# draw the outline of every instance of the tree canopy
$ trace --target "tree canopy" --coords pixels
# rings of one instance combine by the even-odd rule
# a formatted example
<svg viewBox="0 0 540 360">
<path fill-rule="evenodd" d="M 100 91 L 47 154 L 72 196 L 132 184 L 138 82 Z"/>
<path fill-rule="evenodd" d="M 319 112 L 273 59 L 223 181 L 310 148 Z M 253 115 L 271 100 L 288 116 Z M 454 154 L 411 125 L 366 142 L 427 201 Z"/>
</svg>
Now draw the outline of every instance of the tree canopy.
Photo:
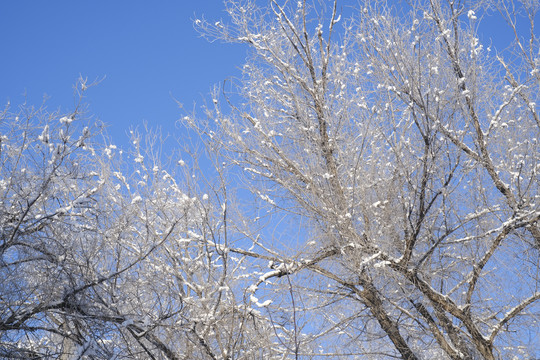
<svg viewBox="0 0 540 360">
<path fill-rule="evenodd" d="M 365 1 L 346 11 L 336 2 L 226 0 L 229 21 L 195 20 L 195 27 L 208 39 L 244 43 L 251 49 L 239 79 L 231 79 L 216 87 L 203 111 L 183 115 L 181 124 L 192 139 L 179 142 L 179 152 L 169 158 L 162 153 L 160 134 L 146 129 L 132 131 L 132 148 L 121 149 L 107 140 L 100 124 L 88 119 L 82 102 L 65 114 L 24 105 L 16 110 L 8 106 L 0 115 L 0 352 L 3 358 L 125 359 L 531 359 L 539 356 L 540 277 L 540 118 L 537 111 L 540 80 L 540 48 L 535 26 L 538 1 L 480 1 L 421 0 L 405 2 Z M 500 16 L 514 41 L 499 50 L 481 35 L 482 21 L 490 16 Z M 82 78 L 75 89 L 81 101 L 88 86 Z"/>
</svg>

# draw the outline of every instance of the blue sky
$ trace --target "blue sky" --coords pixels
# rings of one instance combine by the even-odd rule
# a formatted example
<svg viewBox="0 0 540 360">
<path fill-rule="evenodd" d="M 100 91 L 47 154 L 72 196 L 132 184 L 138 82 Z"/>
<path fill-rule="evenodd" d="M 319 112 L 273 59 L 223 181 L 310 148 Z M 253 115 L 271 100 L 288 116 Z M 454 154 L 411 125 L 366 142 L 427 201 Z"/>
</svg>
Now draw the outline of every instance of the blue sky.
<svg viewBox="0 0 540 360">
<path fill-rule="evenodd" d="M 2 55 L 0 59 L 0 103 L 2 107 L 9 99 L 13 105 L 21 103 L 26 92 L 29 103 L 39 105 L 45 93 L 50 97 L 47 103 L 50 110 L 60 107 L 68 111 L 73 103 L 73 85 L 81 74 L 91 80 L 105 79 L 87 93 L 88 112 L 109 125 L 108 131 L 116 144 L 128 140 L 126 134 L 130 127 L 140 125 L 145 121 L 152 127 L 161 126 L 165 132 L 173 132 L 175 121 L 184 115 L 173 99 L 177 99 L 188 109 L 192 109 L 195 102 L 201 105 L 213 85 L 233 76 L 238 76 L 248 48 L 238 44 L 209 43 L 193 29 L 193 18 L 203 15 L 212 20 L 227 17 L 222 0 L 166 0 L 154 1 L 132 0 L 57 0 L 53 1 L 7 0 L 0 3 L 0 38 Z M 346 12 L 349 5 L 355 4 L 355 0 L 341 0 L 338 5 Z M 486 21 L 486 28 L 490 30 L 501 24 L 497 21 Z"/>
<path fill-rule="evenodd" d="M 193 28 L 193 19 L 204 14 L 209 19 L 226 18 L 222 0 L 193 1 L 189 0 L 131 1 L 83 0 L 41 1 L 20 0 L 16 1 L 3 1 L 0 5 L 0 37 L 2 53 L 0 60 L 0 103 L 3 107 L 9 99 L 13 105 L 22 103 L 25 92 L 30 104 L 40 105 L 45 93 L 49 98 L 47 105 L 51 111 L 60 106 L 68 111 L 73 103 L 73 85 L 79 76 L 88 77 L 89 82 L 106 77 L 99 85 L 89 90 L 86 101 L 90 104 L 89 112 L 109 125 L 108 132 L 119 142 L 131 126 L 139 125 L 146 120 L 151 127 L 160 126 L 166 131 L 173 131 L 175 122 L 182 114 L 172 97 L 177 99 L 190 109 L 195 101 L 200 105 L 213 85 L 238 74 L 246 55 L 246 48 L 237 44 L 207 43 Z"/>
<path fill-rule="evenodd" d="M 174 124 L 185 112 L 179 109 L 174 99 L 178 100 L 189 110 L 195 102 L 202 105 L 213 85 L 233 76 L 238 76 L 248 48 L 237 44 L 210 43 L 199 36 L 193 27 L 194 17 L 203 15 L 210 19 L 227 18 L 222 0 L 161 0 L 157 1 L 129 0 L 2 0 L 0 6 L 0 109 L 9 99 L 14 106 L 23 102 L 25 92 L 29 103 L 39 105 L 45 93 L 50 97 L 46 105 L 52 110 L 61 107 L 68 112 L 73 104 L 73 85 L 79 76 L 88 77 L 89 81 L 104 79 L 99 85 L 89 90 L 86 100 L 89 105 L 89 113 L 109 125 L 108 131 L 117 145 L 127 144 L 129 127 L 140 126 L 146 120 L 151 127 L 161 126 L 165 132 L 180 134 Z M 494 42 L 508 43 L 508 29 L 501 35 L 501 18 L 497 17 L 483 23 L 485 32 Z M 356 0 L 341 0 L 339 4 L 352 4 Z"/>
</svg>

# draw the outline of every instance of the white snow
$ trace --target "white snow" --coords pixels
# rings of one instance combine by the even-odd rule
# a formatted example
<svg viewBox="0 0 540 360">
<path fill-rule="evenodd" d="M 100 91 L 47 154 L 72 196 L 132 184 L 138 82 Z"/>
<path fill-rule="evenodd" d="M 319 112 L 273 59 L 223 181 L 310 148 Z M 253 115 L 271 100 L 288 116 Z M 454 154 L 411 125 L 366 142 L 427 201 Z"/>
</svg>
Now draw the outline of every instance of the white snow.
<svg viewBox="0 0 540 360">
<path fill-rule="evenodd" d="M 63 117 L 59 119 L 60 123 L 65 124 L 70 124 L 73 120 L 73 118 L 64 116 L 65 117 Z"/>
<path fill-rule="evenodd" d="M 142 200 L 141 196 L 138 195 L 136 196 L 132 199 L 131 204 L 133 204 L 141 202 Z"/>
<path fill-rule="evenodd" d="M 256 305 L 260 308 L 268 307 L 272 302 L 272 300 L 267 300 L 262 303 L 258 303 L 257 301 Z"/>
</svg>

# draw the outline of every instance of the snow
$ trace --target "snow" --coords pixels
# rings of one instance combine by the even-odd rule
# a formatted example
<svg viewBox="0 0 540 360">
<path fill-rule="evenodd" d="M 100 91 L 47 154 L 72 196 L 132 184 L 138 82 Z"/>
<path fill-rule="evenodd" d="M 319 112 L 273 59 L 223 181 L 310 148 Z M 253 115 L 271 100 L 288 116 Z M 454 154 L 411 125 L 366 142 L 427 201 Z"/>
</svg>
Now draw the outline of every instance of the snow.
<svg viewBox="0 0 540 360">
<path fill-rule="evenodd" d="M 388 261 L 381 261 L 376 263 L 372 266 L 376 268 L 381 268 L 385 267 L 385 266 L 390 264 L 390 262 Z"/>
<path fill-rule="evenodd" d="M 259 279 L 260 282 L 264 282 L 268 279 L 272 277 L 277 276 L 281 274 L 281 271 L 277 269 L 276 270 L 270 271 L 260 276 Z"/>
<path fill-rule="evenodd" d="M 256 305 L 260 308 L 268 307 L 272 302 L 272 300 L 267 300 L 262 303 L 258 303 L 257 301 Z"/>
<path fill-rule="evenodd" d="M 367 258 L 363 259 L 360 265 L 365 265 L 372 261 L 378 257 L 382 254 L 381 252 L 377 252 L 377 253 Z"/>
<path fill-rule="evenodd" d="M 73 118 L 71 117 L 67 117 L 65 116 L 59 119 L 60 123 L 65 124 L 70 124 L 73 120 Z"/>
</svg>

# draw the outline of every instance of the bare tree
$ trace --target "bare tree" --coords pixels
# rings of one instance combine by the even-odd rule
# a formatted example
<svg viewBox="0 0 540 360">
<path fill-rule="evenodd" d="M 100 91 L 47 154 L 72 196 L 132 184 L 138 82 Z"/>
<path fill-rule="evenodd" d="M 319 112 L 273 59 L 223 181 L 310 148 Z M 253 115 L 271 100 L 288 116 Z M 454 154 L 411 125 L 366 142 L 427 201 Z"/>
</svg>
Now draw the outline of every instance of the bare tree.
<svg viewBox="0 0 540 360">
<path fill-rule="evenodd" d="M 81 101 L 88 86 L 82 79 L 75 90 L 79 105 L 66 114 L 23 106 L 14 111 L 8 106 L 0 115 L 0 356 L 7 358 L 108 359 L 501 359 L 538 357 L 540 234 L 539 221 L 540 121 L 536 110 L 540 81 L 539 43 L 534 31 L 537 2 L 419 0 L 390 5 L 383 1 L 360 2 L 354 9 L 341 9 L 337 1 L 331 4 L 269 0 L 265 8 L 250 0 L 226 1 L 229 22 L 195 21 L 204 36 L 242 43 L 251 49 L 241 77 L 216 88 L 205 114 L 190 114 L 182 120 L 195 139 L 168 159 L 160 150 L 164 140 L 150 129 L 132 130 L 130 149 L 120 149 L 100 135 L 100 126 L 87 119 Z M 481 21 L 492 14 L 500 17 L 515 40 L 499 49 L 488 40 Z"/>
<path fill-rule="evenodd" d="M 309 304 L 319 304 L 329 320 L 320 326 L 321 315 L 312 314 L 313 326 L 308 326 L 292 354 L 316 357 L 316 347 L 336 358 L 356 354 L 376 357 L 474 359 L 534 357 L 538 333 L 540 219 L 538 185 L 540 124 L 536 108 L 539 80 L 539 46 L 534 27 L 537 2 L 470 3 L 463 1 L 417 1 L 391 6 L 384 2 L 361 2 L 350 19 L 342 21 L 337 1 L 325 12 L 324 5 L 271 1 L 265 9 L 249 1 L 227 1 L 230 23 L 196 21 L 205 37 L 246 43 L 252 51 L 240 80 L 235 80 L 214 95 L 214 106 L 208 108 L 208 122 L 185 121 L 228 152 L 229 161 L 243 171 L 252 193 L 267 203 L 274 217 L 280 214 L 299 220 L 291 227 L 269 220 L 274 233 L 263 230 L 251 240 L 261 251 L 251 257 L 275 256 L 282 265 L 263 275 L 265 281 L 295 274 L 299 282 L 295 286 Z M 482 18 L 499 9 L 516 39 L 508 49 L 497 49 L 481 38 Z M 279 231 L 284 242 L 309 244 L 309 248 L 275 246 L 272 236 Z M 531 22 L 525 39 L 517 24 L 525 19 Z M 330 350 L 329 343 L 339 344 L 339 350 Z M 300 235 L 294 227 L 305 226 Z"/>
<path fill-rule="evenodd" d="M 65 115 L 24 105 L 14 113 L 7 107 L 1 115 L 0 271 L 0 357 L 6 358 L 108 359 L 113 358 L 146 359 L 250 359 L 254 353 L 263 354 L 270 324 L 244 304 L 241 290 L 244 286 L 245 259 L 229 256 L 227 249 L 227 233 L 226 192 L 218 189 L 211 195 L 198 194 L 202 188 L 187 180 L 181 183 L 182 172 L 174 173 L 175 166 L 162 166 L 159 150 L 161 140 L 158 133 L 132 131 L 133 149 L 125 151 L 98 139 L 100 129 L 85 119 L 83 105 L 77 105 L 74 111 Z M 76 88 L 79 101 L 88 86 L 83 79 Z M 194 173 L 184 163 L 186 180 Z"/>
</svg>

